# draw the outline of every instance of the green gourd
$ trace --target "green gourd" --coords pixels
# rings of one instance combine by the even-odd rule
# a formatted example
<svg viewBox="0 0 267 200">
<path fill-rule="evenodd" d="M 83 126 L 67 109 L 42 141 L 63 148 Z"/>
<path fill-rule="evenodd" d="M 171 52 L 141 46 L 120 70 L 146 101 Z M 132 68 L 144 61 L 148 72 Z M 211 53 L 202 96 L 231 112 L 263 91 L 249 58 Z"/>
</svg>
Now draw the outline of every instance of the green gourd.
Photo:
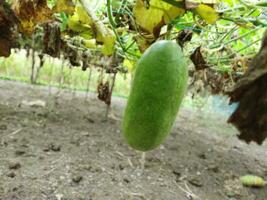
<svg viewBox="0 0 267 200">
<path fill-rule="evenodd" d="M 187 65 L 182 51 L 178 44 L 172 41 L 162 40 L 155 43 L 148 48 L 141 57 L 137 64 L 131 89 L 124 115 L 122 125 L 124 137 L 129 145 L 136 150 L 147 151 L 155 148 L 160 145 L 169 133 L 175 120 L 181 103 L 186 90 L 188 75 Z"/>
</svg>

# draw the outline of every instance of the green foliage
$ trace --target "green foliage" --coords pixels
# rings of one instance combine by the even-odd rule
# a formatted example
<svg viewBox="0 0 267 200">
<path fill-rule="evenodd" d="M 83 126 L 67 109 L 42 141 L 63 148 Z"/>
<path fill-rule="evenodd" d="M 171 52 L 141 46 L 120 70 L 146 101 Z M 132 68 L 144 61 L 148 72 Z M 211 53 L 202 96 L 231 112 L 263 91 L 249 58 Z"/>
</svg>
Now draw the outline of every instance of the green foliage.
<svg viewBox="0 0 267 200">
<path fill-rule="evenodd" d="M 185 57 L 189 58 L 196 48 L 201 46 L 202 54 L 208 66 L 218 74 L 223 74 L 230 79 L 233 74 L 241 75 L 246 72 L 247 65 L 245 61 L 249 61 L 259 49 L 261 37 L 267 24 L 266 6 L 266 2 L 230 0 L 218 0 L 216 4 L 210 3 L 215 1 L 207 0 L 198 1 L 194 0 L 189 2 L 202 2 L 187 8 L 182 7 L 181 1 L 167 0 L 134 1 L 132 0 L 114 0 L 110 1 L 102 0 L 82 0 L 78 1 L 72 0 L 48 0 L 47 3 L 53 14 L 49 19 L 42 17 L 46 12 L 37 12 L 39 9 L 32 13 L 29 11 L 29 18 L 35 19 L 36 16 L 49 21 L 56 21 L 60 23 L 61 39 L 65 42 L 72 45 L 77 52 L 84 51 L 101 52 L 109 56 L 118 55 L 122 59 L 121 63 L 130 73 L 134 73 L 135 68 L 135 64 L 145 50 L 156 41 L 166 39 L 177 40 L 179 34 L 185 30 L 193 32 L 191 41 L 184 44 L 183 50 Z M 32 47 L 33 43 L 31 37 L 21 37 L 19 41 L 21 48 Z M 35 22 L 30 21 L 25 24 L 21 24 L 33 30 L 34 26 L 40 28 Z M 194 72 L 194 67 L 188 58 L 190 70 Z M 26 4 L 17 11 L 28 8 Z M 35 44 L 35 49 L 40 53 L 43 49 L 38 49 Z M 6 72 L 13 72 L 12 66 Z M 46 65 L 40 72 L 45 72 Z M 65 55 L 63 47 L 60 52 Z M 16 71 L 14 68 L 14 74 L 22 72 Z M 76 58 L 79 62 L 82 58 Z M 9 65 L 13 66 L 12 62 Z"/>
</svg>

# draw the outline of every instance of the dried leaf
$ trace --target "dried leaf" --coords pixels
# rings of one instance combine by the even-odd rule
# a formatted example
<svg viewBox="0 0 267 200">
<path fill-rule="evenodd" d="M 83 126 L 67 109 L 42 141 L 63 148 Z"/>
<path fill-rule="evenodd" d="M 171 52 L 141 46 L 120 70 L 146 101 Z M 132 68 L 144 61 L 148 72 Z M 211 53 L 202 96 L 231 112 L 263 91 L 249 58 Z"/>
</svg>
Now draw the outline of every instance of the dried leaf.
<svg viewBox="0 0 267 200">
<path fill-rule="evenodd" d="M 82 70 L 85 71 L 86 71 L 86 69 L 90 67 L 90 63 L 91 55 L 90 51 L 86 51 L 82 53 Z"/>
<path fill-rule="evenodd" d="M 52 13 L 52 11 L 48 8 L 46 0 L 14 0 L 14 2 L 12 5 L 13 9 L 20 21 L 20 28 L 23 33 L 28 34 L 30 35 L 34 30 L 35 25 L 41 23 L 47 22 L 51 17 Z"/>
<path fill-rule="evenodd" d="M 208 67 L 208 66 L 202 55 L 201 50 L 201 46 L 199 46 L 199 48 L 198 46 L 190 56 L 190 58 L 194 64 L 197 71 L 198 70 L 202 70 Z"/>
<path fill-rule="evenodd" d="M 261 145 L 267 136 L 267 76 L 267 34 L 266 32 L 262 43 L 262 47 L 259 52 L 251 62 L 248 70 L 245 74 L 237 83 L 232 91 L 228 93 L 230 97 L 231 102 L 239 102 L 238 108 L 236 110 L 230 117 L 228 121 L 238 128 L 240 132 L 239 138 L 246 141 L 248 143 L 254 141 Z"/>
<path fill-rule="evenodd" d="M 97 88 L 98 94 L 98 99 L 105 102 L 108 105 L 110 105 L 111 101 L 111 92 L 109 88 L 109 82 L 105 82 L 105 83 L 100 82 Z"/>
<path fill-rule="evenodd" d="M 53 57 L 60 57 L 61 40 L 61 36 L 60 27 L 58 23 L 47 23 L 44 25 L 44 29 L 43 46 L 43 53 L 45 53 Z"/>
<path fill-rule="evenodd" d="M 139 48 L 140 52 L 143 52 L 141 53 L 145 52 L 145 51 L 155 40 L 153 36 L 151 35 L 146 35 L 145 37 L 140 35 L 138 35 L 134 37 L 134 39 L 136 42 Z"/>
<path fill-rule="evenodd" d="M 77 67 L 81 65 L 81 62 L 80 62 L 82 59 L 80 51 L 76 51 L 78 50 L 73 46 L 67 42 L 64 42 L 62 45 L 62 49 L 64 49 L 64 55 L 65 59 L 68 59 L 69 60 L 71 65 L 73 66 L 77 66 Z"/>
<path fill-rule="evenodd" d="M 218 71 L 211 68 L 207 68 L 203 70 L 192 70 L 189 74 L 191 78 L 191 82 L 189 86 L 192 91 L 197 93 L 207 91 L 211 92 L 213 94 L 225 94 L 228 90 L 229 92 L 229 88 L 232 88 L 233 84 L 233 80 L 236 81 L 238 80 L 237 74 L 233 72 L 230 76 L 227 72 L 218 72 Z M 199 87 L 199 83 L 201 83 L 201 87 Z"/>
<path fill-rule="evenodd" d="M 9 56 L 11 52 L 11 48 L 13 45 L 13 41 L 14 35 L 12 30 L 15 26 L 18 21 L 17 20 L 14 13 L 11 9 L 8 4 L 4 2 L 0 2 L 0 56 L 4 56 L 7 57 Z"/>
<path fill-rule="evenodd" d="M 176 40 L 181 47 L 183 47 L 186 42 L 191 41 L 193 35 L 193 31 L 189 30 L 185 30 L 187 29 L 180 31 L 176 39 Z"/>
</svg>

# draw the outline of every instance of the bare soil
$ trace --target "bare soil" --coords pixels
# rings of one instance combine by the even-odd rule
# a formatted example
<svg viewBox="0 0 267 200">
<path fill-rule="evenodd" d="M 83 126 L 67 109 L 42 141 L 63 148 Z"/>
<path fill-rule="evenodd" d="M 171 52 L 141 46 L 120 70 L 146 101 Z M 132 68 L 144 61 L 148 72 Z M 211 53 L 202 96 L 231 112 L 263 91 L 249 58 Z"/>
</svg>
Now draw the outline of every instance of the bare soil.
<svg viewBox="0 0 267 200">
<path fill-rule="evenodd" d="M 266 145 L 260 146 L 253 144 L 247 145 L 236 138 L 237 131 L 226 123 L 226 119 L 213 113 L 196 112 L 186 109 L 181 109 L 176 124 L 165 142 L 157 149 L 147 153 L 144 170 L 141 166 L 141 153 L 129 148 L 122 138 L 121 129 L 121 120 L 126 100 L 118 97 L 113 97 L 112 104 L 112 113 L 106 120 L 105 115 L 106 107 L 103 103 L 97 100 L 95 94 L 91 94 L 85 102 L 85 93 L 68 91 L 64 90 L 58 94 L 58 89 L 38 86 L 34 86 L 8 81 L 0 81 L 0 200 L 189 200 L 228 200 L 267 200 L 267 188 L 250 188 L 242 186 L 239 180 L 240 176 L 248 174 L 259 175 L 267 180 L 267 156 Z M 47 104 L 45 106 L 26 105 L 39 99 Z"/>
</svg>

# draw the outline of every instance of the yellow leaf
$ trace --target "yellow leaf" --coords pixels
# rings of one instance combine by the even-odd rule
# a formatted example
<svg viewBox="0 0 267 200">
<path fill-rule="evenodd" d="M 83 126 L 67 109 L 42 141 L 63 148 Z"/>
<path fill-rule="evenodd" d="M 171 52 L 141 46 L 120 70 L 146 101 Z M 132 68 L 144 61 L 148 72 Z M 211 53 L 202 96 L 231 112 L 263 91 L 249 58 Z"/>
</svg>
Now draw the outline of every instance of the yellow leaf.
<svg viewBox="0 0 267 200">
<path fill-rule="evenodd" d="M 70 29 L 76 32 L 81 32 L 88 31 L 89 28 L 90 30 L 90 25 L 92 25 L 92 20 L 88 15 L 87 13 L 81 5 L 77 5 L 75 8 L 75 10 L 74 14 L 70 17 L 69 17 L 68 21 L 68 25 Z"/>
<path fill-rule="evenodd" d="M 184 9 L 172 6 L 164 15 L 164 22 L 167 24 L 172 20 L 179 16 L 183 15 L 185 12 L 185 10 Z"/>
<path fill-rule="evenodd" d="M 77 32 L 84 32 L 88 30 L 90 30 L 90 26 L 81 22 L 77 13 L 75 11 L 75 14 L 68 18 L 68 23 L 67 21 L 68 26 L 72 31 Z"/>
<path fill-rule="evenodd" d="M 183 9 L 175 8 L 171 5 L 162 1 L 163 0 L 150 0 L 149 2 L 149 6 L 142 0 L 137 0 L 133 11 L 134 15 L 136 19 L 136 23 L 145 30 L 150 33 L 153 33 L 155 28 L 159 28 L 172 19 L 180 14 L 181 14 L 185 13 Z"/>
<path fill-rule="evenodd" d="M 82 42 L 83 43 L 85 47 L 93 49 L 97 47 L 96 44 L 96 40 L 95 39 L 91 39 L 89 40 L 83 39 Z"/>
<path fill-rule="evenodd" d="M 56 3 L 55 12 L 64 12 L 68 14 L 73 14 L 75 10 L 75 6 L 73 2 L 71 1 L 73 0 L 57 0 Z"/>
<path fill-rule="evenodd" d="M 116 40 L 114 33 L 109 29 L 103 25 L 102 26 L 98 26 L 97 40 L 102 42 L 104 43 L 102 49 L 102 53 L 105 55 L 110 55 L 114 52 L 115 48 L 115 44 Z"/>
<path fill-rule="evenodd" d="M 79 34 L 79 36 L 83 37 L 85 39 L 89 40 L 93 38 L 93 33 L 91 29 L 89 29 Z"/>
<path fill-rule="evenodd" d="M 112 30 L 107 27 L 106 27 L 92 12 L 90 17 L 89 15 L 92 24 L 91 26 L 96 36 L 96 41 L 100 43 L 103 43 L 102 49 L 102 53 L 105 55 L 110 55 L 114 52 L 115 48 L 116 37 Z"/>
<path fill-rule="evenodd" d="M 128 31 L 128 29 L 124 27 L 120 27 L 116 29 L 117 33 L 121 35 L 126 34 L 128 34 L 127 29 Z"/>
<path fill-rule="evenodd" d="M 123 63 L 123 67 L 126 67 L 130 72 L 134 71 L 136 62 L 133 61 L 128 59 L 124 59 Z"/>
<path fill-rule="evenodd" d="M 218 20 L 219 16 L 217 12 L 216 13 L 215 9 L 209 6 L 204 4 L 200 4 L 195 10 L 197 14 L 209 24 L 213 24 Z"/>
<path fill-rule="evenodd" d="M 76 5 L 75 12 L 76 12 L 78 16 L 80 21 L 81 21 L 81 23 L 85 24 L 90 25 L 92 24 L 92 20 L 88 15 L 87 13 L 82 6 L 78 5 L 77 7 Z"/>
<path fill-rule="evenodd" d="M 85 9 L 77 7 L 76 12 L 78 16 L 80 22 L 85 23 L 90 26 L 93 32 L 94 32 L 95 38 L 97 42 L 103 44 L 102 47 L 102 53 L 105 55 L 112 55 L 115 50 L 115 46 L 116 38 L 114 32 L 106 26 L 103 22 L 99 20 L 95 13 L 91 8 L 90 3 L 90 1 L 82 0 L 84 1 L 81 1 L 83 6 Z"/>
</svg>

